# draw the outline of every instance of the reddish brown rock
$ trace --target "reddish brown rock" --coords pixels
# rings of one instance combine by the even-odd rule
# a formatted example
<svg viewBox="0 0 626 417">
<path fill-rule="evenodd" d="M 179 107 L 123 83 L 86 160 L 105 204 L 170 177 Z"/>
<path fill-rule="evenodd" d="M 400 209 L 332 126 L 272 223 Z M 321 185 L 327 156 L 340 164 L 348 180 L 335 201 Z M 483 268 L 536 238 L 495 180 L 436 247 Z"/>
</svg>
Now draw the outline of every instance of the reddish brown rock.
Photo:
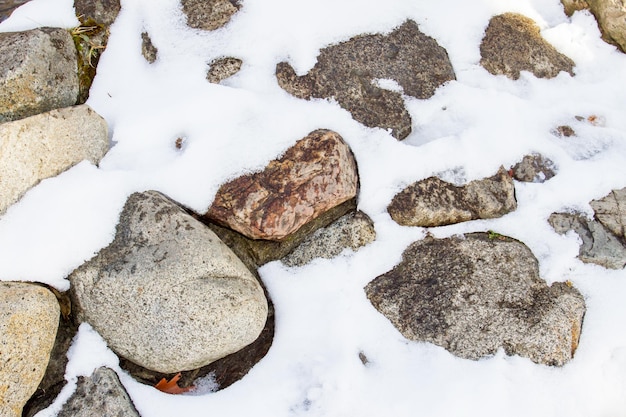
<svg viewBox="0 0 626 417">
<path fill-rule="evenodd" d="M 358 176 L 356 163 L 349 147 L 337 133 L 327 130 L 316 130 L 298 142 L 286 152 L 282 158 L 270 162 L 264 171 L 240 177 L 221 186 L 212 205 L 205 215 L 208 219 L 224 225 L 252 239 L 282 240 L 324 212 L 356 196 L 358 185 Z"/>
</svg>

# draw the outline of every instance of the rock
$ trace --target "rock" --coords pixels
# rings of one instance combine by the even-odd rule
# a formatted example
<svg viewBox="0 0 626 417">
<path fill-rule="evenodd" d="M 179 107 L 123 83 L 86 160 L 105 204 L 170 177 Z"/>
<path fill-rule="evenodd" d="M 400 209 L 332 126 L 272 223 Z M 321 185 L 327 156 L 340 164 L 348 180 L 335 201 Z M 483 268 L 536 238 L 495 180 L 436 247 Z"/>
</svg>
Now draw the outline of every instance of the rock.
<svg viewBox="0 0 626 417">
<path fill-rule="evenodd" d="M 605 41 L 618 47 L 622 52 L 626 52 L 626 3 L 621 0 L 561 0 L 566 14 L 570 17 L 575 11 L 588 9 L 592 12 L 596 19 Z"/>
<path fill-rule="evenodd" d="M 563 3 L 565 13 L 569 16 L 570 16 L 576 11 L 587 9 L 589 8 L 587 1 L 583 0 L 561 0 L 562 5 Z"/>
<path fill-rule="evenodd" d="M 538 154 L 525 155 L 521 162 L 512 167 L 513 179 L 523 182 L 527 182 L 542 183 L 550 179 L 556 175 L 556 167 L 553 161 Z"/>
<path fill-rule="evenodd" d="M 349 248 L 355 251 L 364 246 L 374 241 L 376 236 L 373 221 L 364 213 L 359 211 L 350 213 L 345 215 L 325 228 L 320 228 L 308 237 L 292 252 L 281 260 L 286 266 L 302 266 L 308 263 L 315 258 L 323 258 L 330 259 L 340 254 L 344 249 Z"/>
<path fill-rule="evenodd" d="M 112 25 L 116 19 L 121 9 L 120 0 L 74 0 L 74 6 L 76 13 L 76 15 L 83 24 L 96 24 L 108 27 Z"/>
<path fill-rule="evenodd" d="M 424 180 L 414 183 L 396 195 L 388 207 L 388 211 L 394 221 L 403 226 L 411 226 L 432 227 L 452 224 L 477 219 L 487 219 L 500 217 L 516 209 L 515 191 L 512 179 L 504 168 L 500 168 L 497 174 L 488 178 L 473 181 L 464 186 L 458 186 L 444 181 L 436 177 L 430 177 Z"/>
<path fill-rule="evenodd" d="M 19 119 L 56 109 L 74 105 L 78 96 L 78 86 L 76 54 L 72 38 L 66 29 L 42 28 L 22 32 L 0 33 L 0 123 Z"/>
<path fill-rule="evenodd" d="M 626 238 L 626 188 L 612 191 L 606 196 L 599 200 L 594 200 L 590 202 L 591 207 L 592 207 L 599 222 L 613 234 L 622 240 Z"/>
<path fill-rule="evenodd" d="M 147 32 L 142 32 L 141 36 L 142 38 L 142 54 L 145 59 L 151 64 L 155 62 L 157 58 L 158 53 L 158 49 L 154 46 L 150 37 Z"/>
<path fill-rule="evenodd" d="M 0 415 L 6 417 L 21 416 L 23 407 L 34 392 L 42 379 L 49 361 L 57 330 L 60 310 L 55 296 L 45 288 L 37 285 L 17 282 L 0 282 L 0 345 L 2 349 L 0 353 Z"/>
<path fill-rule="evenodd" d="M 210 31 L 215 30 L 226 25 L 234 14 L 239 10 L 239 4 L 237 0 L 181 0 L 182 9 L 187 19 L 187 25 L 193 28 Z"/>
<path fill-rule="evenodd" d="M 0 22 L 1 22 L 8 18 L 12 13 L 16 9 L 25 3 L 26 3 L 30 0 L 3 0 L 0 6 Z"/>
<path fill-rule="evenodd" d="M 264 171 L 240 177 L 221 186 L 210 208 L 204 216 L 210 220 L 226 226 L 252 239 L 283 240 L 323 213 L 356 196 L 358 187 L 358 176 L 356 163 L 349 147 L 337 133 L 326 130 L 316 130 L 287 150 L 281 158 L 270 162 Z"/>
<path fill-rule="evenodd" d="M 529 71 L 539 78 L 554 78 L 562 71 L 567 72 L 573 76 L 574 61 L 559 52 L 541 37 L 540 30 L 533 20 L 520 14 L 507 13 L 493 17 L 490 21 L 480 46 L 481 58 L 480 64 L 488 71 L 495 75 L 504 75 L 515 80 L 519 78 L 521 71 Z"/>
<path fill-rule="evenodd" d="M 585 309 L 584 299 L 579 292 L 567 283 L 556 283 L 549 287 L 539 277 L 537 260 L 525 245 L 513 239 L 495 234 L 475 233 L 444 239 L 429 238 L 414 243 L 404 252 L 402 262 L 391 271 L 376 278 L 366 286 L 365 291 L 372 304 L 408 339 L 433 343 L 462 358 L 477 360 L 502 348 L 509 355 L 519 355 L 541 364 L 561 366 L 572 358 L 577 347 Z"/>
<path fill-rule="evenodd" d="M 109 368 L 101 367 L 94 371 L 92 375 L 88 377 L 79 377 L 76 390 L 64 405 L 58 415 L 58 417 L 87 417 L 98 416 L 141 417 L 135 408 L 133 403 L 120 381 L 116 373 Z"/>
<path fill-rule="evenodd" d="M 108 150 L 109 144 L 107 125 L 103 118 L 86 105 L 72 107 L 56 110 L 16 121 L 0 124 L 0 147 L 3 151 L 0 155 L 0 214 L 19 199 L 26 191 L 44 179 L 55 176 L 83 160 L 89 160 L 96 165 Z"/>
<path fill-rule="evenodd" d="M 170 373 L 198 368 L 239 350 L 253 342 L 264 327 L 268 312 L 267 301 L 258 282 L 246 267 L 216 235 L 160 193 L 150 191 L 130 195 L 121 214 L 114 241 L 70 275 L 73 309 L 79 321 L 87 321 L 106 341 L 119 356 L 155 372 Z"/>
<path fill-rule="evenodd" d="M 223 57 L 225 58 L 216 59 L 210 63 L 210 67 L 207 74 L 207 80 L 212 83 L 220 83 L 221 81 L 230 77 L 237 73 L 240 69 L 243 63 L 241 59 L 230 57 Z"/>
<path fill-rule="evenodd" d="M 321 50 L 316 65 L 305 75 L 299 77 L 288 63 L 279 63 L 276 68 L 276 74 L 279 85 L 289 93 L 302 99 L 319 98 L 334 98 L 340 106 L 350 112 L 355 120 L 369 127 L 378 127 L 391 130 L 392 135 L 398 139 L 404 139 L 411 131 L 411 118 L 405 107 L 401 93 L 378 87 L 375 81 L 391 79 L 403 88 L 404 94 L 421 99 L 430 98 L 438 87 L 450 80 L 455 80 L 455 75 L 446 51 L 433 39 L 421 33 L 416 23 L 412 21 L 408 21 L 387 35 L 375 34 L 357 36 L 347 41 Z"/>
<path fill-rule="evenodd" d="M 575 131 L 571 126 L 567 125 L 560 125 L 555 128 L 552 132 L 555 136 L 560 137 L 569 137 L 576 136 L 576 132 Z"/>
</svg>

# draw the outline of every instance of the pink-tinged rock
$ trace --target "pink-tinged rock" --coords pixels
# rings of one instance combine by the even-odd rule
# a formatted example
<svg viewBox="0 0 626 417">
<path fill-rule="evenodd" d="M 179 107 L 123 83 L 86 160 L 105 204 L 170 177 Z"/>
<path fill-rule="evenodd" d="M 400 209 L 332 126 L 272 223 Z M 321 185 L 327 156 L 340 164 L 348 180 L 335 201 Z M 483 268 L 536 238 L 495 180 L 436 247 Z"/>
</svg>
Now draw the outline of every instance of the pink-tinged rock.
<svg viewBox="0 0 626 417">
<path fill-rule="evenodd" d="M 252 239 L 283 240 L 304 225 L 326 211 L 356 196 L 358 185 L 358 176 L 356 163 L 349 147 L 337 133 L 327 130 L 316 130 L 287 150 L 282 158 L 270 162 L 264 171 L 240 177 L 221 186 L 212 205 L 204 216 L 239 232 Z"/>
</svg>

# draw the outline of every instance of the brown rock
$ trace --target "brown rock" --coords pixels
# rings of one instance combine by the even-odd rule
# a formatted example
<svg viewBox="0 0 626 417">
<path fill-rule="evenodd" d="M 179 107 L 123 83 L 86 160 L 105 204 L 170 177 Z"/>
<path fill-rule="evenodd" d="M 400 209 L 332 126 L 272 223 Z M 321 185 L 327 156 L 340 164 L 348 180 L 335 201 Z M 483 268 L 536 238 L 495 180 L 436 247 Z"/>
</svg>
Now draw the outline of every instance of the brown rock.
<svg viewBox="0 0 626 417">
<path fill-rule="evenodd" d="M 252 239 L 283 240 L 307 223 L 334 207 L 355 197 L 358 189 L 358 177 L 356 163 L 348 146 L 337 133 L 327 130 L 316 130 L 287 150 L 282 158 L 272 161 L 263 172 L 243 176 L 221 186 L 213 203 L 205 215 L 209 219 L 227 226 Z"/>
<path fill-rule="evenodd" d="M 158 49 L 154 45 L 148 33 L 143 31 L 141 35 L 142 39 L 142 54 L 145 59 L 150 63 L 154 63 L 156 61 L 158 53 Z"/>
<path fill-rule="evenodd" d="M 237 73 L 240 69 L 243 63 L 240 59 L 232 57 L 225 57 L 214 60 L 210 63 L 210 67 L 207 73 L 207 80 L 212 83 L 220 83 L 221 81 L 230 77 Z"/>
<path fill-rule="evenodd" d="M 528 182 L 542 183 L 550 179 L 556 175 L 556 167 L 553 161 L 539 154 L 532 154 L 524 156 L 521 161 L 511 168 L 513 176 L 517 181 Z"/>
<path fill-rule="evenodd" d="M 486 70 L 495 75 L 504 75 L 513 79 L 519 79 L 521 71 L 529 71 L 539 78 L 554 78 L 562 71 L 567 72 L 573 76 L 574 61 L 559 52 L 541 37 L 540 30 L 533 20 L 520 14 L 507 13 L 493 17 L 490 21 L 480 46 L 481 58 L 480 63 Z"/>
<path fill-rule="evenodd" d="M 234 0 L 181 0 L 183 11 L 187 18 L 187 23 L 190 27 L 209 31 L 217 29 L 227 24 L 233 15 L 238 11 L 239 7 L 238 1 Z"/>
</svg>

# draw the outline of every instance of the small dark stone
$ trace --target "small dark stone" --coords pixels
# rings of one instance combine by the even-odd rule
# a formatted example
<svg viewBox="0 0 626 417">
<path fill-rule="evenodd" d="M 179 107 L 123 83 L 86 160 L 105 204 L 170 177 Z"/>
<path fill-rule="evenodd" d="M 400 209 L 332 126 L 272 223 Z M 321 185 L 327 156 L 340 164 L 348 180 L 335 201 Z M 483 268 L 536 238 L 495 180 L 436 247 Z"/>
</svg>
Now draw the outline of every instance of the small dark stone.
<svg viewBox="0 0 626 417">
<path fill-rule="evenodd" d="M 142 39 L 142 54 L 146 60 L 150 63 L 154 63 L 156 61 L 158 54 L 158 49 L 154 45 L 148 33 L 144 31 L 141 35 Z"/>
</svg>

